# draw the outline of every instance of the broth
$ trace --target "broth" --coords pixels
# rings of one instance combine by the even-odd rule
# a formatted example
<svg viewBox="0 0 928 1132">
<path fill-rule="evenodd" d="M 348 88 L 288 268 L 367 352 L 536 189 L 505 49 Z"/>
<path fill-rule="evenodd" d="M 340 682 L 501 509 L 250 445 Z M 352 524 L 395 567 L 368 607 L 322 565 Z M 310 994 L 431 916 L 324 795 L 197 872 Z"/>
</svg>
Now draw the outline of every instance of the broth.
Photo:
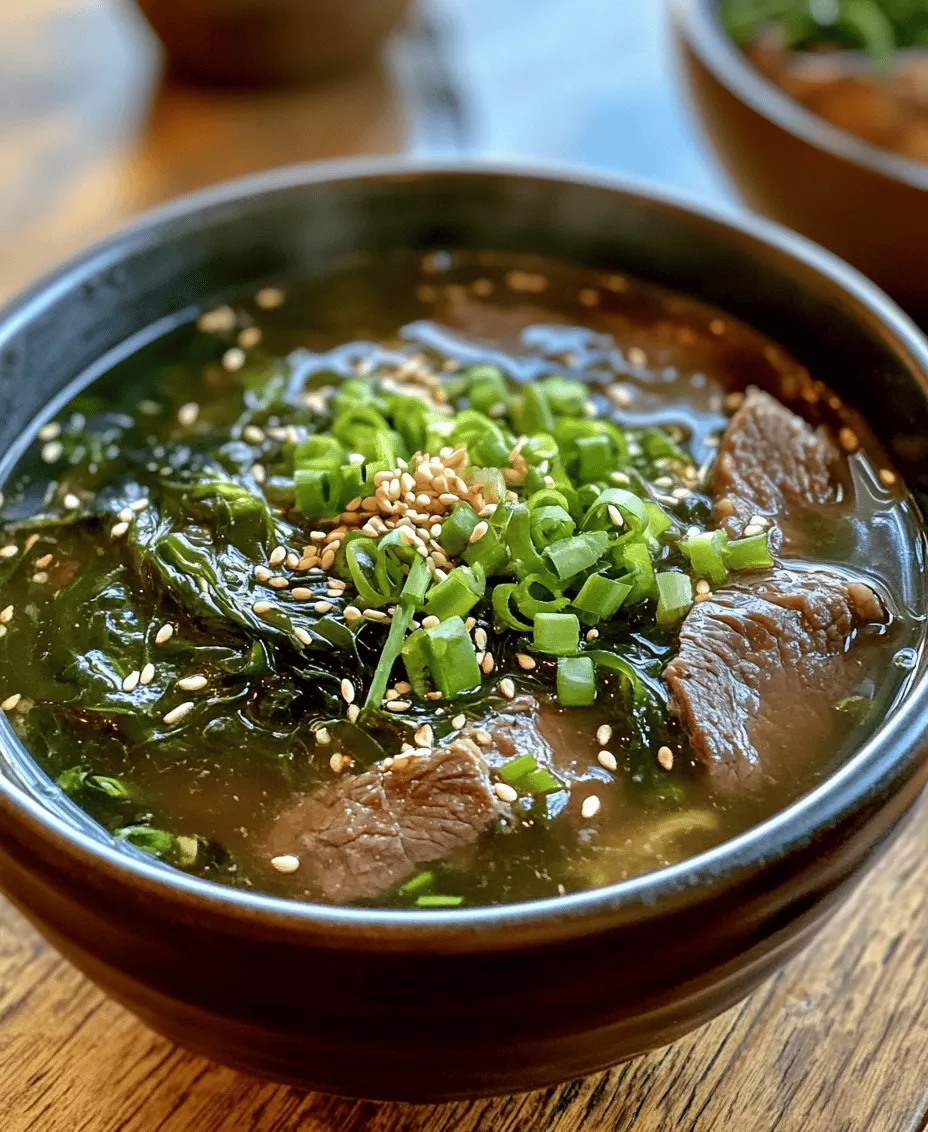
<svg viewBox="0 0 928 1132">
<path fill-rule="evenodd" d="M 0 688 L 8 718 L 40 765 L 126 846 L 220 883 L 309 901 L 323 898 L 301 869 L 287 874 L 271 863 L 274 824 L 295 800 L 402 752 L 426 724 L 437 746 L 459 733 L 515 711 L 502 681 L 539 703 L 538 729 L 552 750 L 557 787 L 525 796 L 468 847 L 428 867 L 428 891 L 463 906 L 542 898 L 620 881 L 690 857 L 741 833 L 807 792 L 850 756 L 899 698 L 922 632 L 924 542 L 918 515 L 862 420 L 775 344 L 720 312 L 648 285 L 536 259 L 439 252 L 423 259 L 400 255 L 350 264 L 336 276 L 264 290 L 179 324 L 96 379 L 41 429 L 6 483 L 1 578 Z M 277 468 L 281 453 L 323 403 L 326 389 L 364 375 L 401 373 L 423 361 L 440 384 L 476 365 L 498 366 L 516 392 L 555 373 L 588 384 L 589 414 L 627 430 L 635 445 L 654 428 L 686 457 L 632 455 L 633 472 L 679 528 L 712 526 L 709 476 L 738 391 L 751 384 L 802 402 L 811 421 L 850 431 L 862 442 L 848 458 L 850 488 L 838 507 L 811 513 L 796 571 L 823 564 L 869 580 L 891 612 L 887 625 L 855 642 L 855 694 L 829 715 L 825 742 L 800 750 L 759 790 L 732 794 L 705 773 L 677 716 L 668 710 L 660 673 L 678 646 L 679 624 L 656 626 L 653 600 L 637 604 L 585 637 L 580 650 L 614 649 L 632 666 L 649 706 L 635 716 L 625 679 L 603 671 L 592 707 L 561 707 L 554 693 L 556 658 L 531 649 L 530 634 L 496 631 L 488 593 L 472 610 L 471 636 L 485 632 L 493 650 L 492 678 L 454 704 L 405 691 L 407 711 L 377 710 L 355 724 L 346 710 L 343 677 L 363 696 L 390 627 L 375 617 L 352 623 L 345 611 L 358 595 L 330 584 L 328 572 L 279 561 L 240 514 L 229 528 L 260 575 L 252 597 L 269 606 L 303 588 L 315 646 L 302 652 L 275 620 L 267 635 L 221 615 L 224 590 L 241 582 L 209 576 L 216 511 L 186 512 L 187 541 L 168 565 L 147 555 L 137 533 L 189 502 L 191 468 L 222 466 L 238 505 L 247 495 L 267 502 L 287 521 L 294 560 L 319 526 L 292 511 L 292 483 Z M 417 889 L 396 885 L 374 898 L 378 904 L 413 907 Z M 297 571 L 279 593 L 268 580 L 275 569 Z M 399 661 L 389 683 L 404 685 Z"/>
</svg>

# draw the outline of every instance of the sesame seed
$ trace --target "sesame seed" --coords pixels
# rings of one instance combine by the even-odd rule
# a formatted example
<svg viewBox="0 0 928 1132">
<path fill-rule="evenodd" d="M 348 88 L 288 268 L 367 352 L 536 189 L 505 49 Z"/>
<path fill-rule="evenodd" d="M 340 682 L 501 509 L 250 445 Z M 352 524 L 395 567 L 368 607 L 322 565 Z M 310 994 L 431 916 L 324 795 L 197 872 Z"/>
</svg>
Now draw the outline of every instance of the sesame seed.
<svg viewBox="0 0 928 1132">
<path fill-rule="evenodd" d="M 53 440 L 43 445 L 41 452 L 41 458 L 45 463 L 52 464 L 60 460 L 63 454 L 63 446 L 59 440 Z"/>
<path fill-rule="evenodd" d="M 12 619 L 14 611 L 14 606 L 11 604 L 0 610 L 0 623 L 7 624 Z"/>
<path fill-rule="evenodd" d="M 897 478 L 894 472 L 889 469 L 883 468 L 877 473 L 882 484 L 887 487 L 891 487 L 895 485 L 897 481 Z"/>
<path fill-rule="evenodd" d="M 430 691 L 425 693 L 425 698 L 431 700 L 435 701 L 443 699 L 443 692 L 437 691 Z"/>
<path fill-rule="evenodd" d="M 165 714 L 162 721 L 169 726 L 179 722 L 187 716 L 193 709 L 195 705 L 192 701 L 186 701 Z"/>
<path fill-rule="evenodd" d="M 294 628 L 294 635 L 301 644 L 307 645 L 311 644 L 313 639 L 310 633 L 306 630 L 300 627 Z"/>
<path fill-rule="evenodd" d="M 658 751 L 657 755 L 658 761 L 662 768 L 668 771 L 672 770 L 674 765 L 674 755 L 671 749 L 666 746 L 661 746 Z"/>
<path fill-rule="evenodd" d="M 466 716 L 463 714 L 458 714 L 452 720 L 452 725 L 454 729 L 459 730 L 465 727 L 466 723 Z"/>
<path fill-rule="evenodd" d="M 110 537 L 115 540 L 120 538 L 126 534 L 129 528 L 129 523 L 125 521 L 120 521 L 111 528 Z"/>
<path fill-rule="evenodd" d="M 346 710 L 347 719 L 354 724 L 358 719 L 360 715 L 360 707 L 356 704 L 349 704 Z"/>
<path fill-rule="evenodd" d="M 122 689 L 126 692 L 133 692 L 140 682 L 141 672 L 136 670 L 126 676 L 122 683 Z"/>
<path fill-rule="evenodd" d="M 38 430 L 37 436 L 40 441 L 47 442 L 55 439 L 61 434 L 61 427 L 59 423 L 55 422 L 49 422 Z"/>
<path fill-rule="evenodd" d="M 434 738 L 433 731 L 430 725 L 426 724 L 418 729 L 415 733 L 414 738 L 415 745 L 421 748 L 431 748 L 434 743 Z"/>
<path fill-rule="evenodd" d="M 5 712 L 14 710 L 20 702 L 22 697 L 20 693 L 15 693 L 4 699 L 0 704 L 0 708 Z"/>
<path fill-rule="evenodd" d="M 326 727 L 319 727 L 315 732 L 315 740 L 318 745 L 328 745 L 331 741 L 330 733 Z"/>
<path fill-rule="evenodd" d="M 50 552 L 35 561 L 35 567 L 38 569 L 43 569 L 50 565 L 53 559 L 53 555 Z"/>
<path fill-rule="evenodd" d="M 513 680 L 507 677 L 501 680 L 499 684 L 499 690 L 504 697 L 511 700 L 515 695 L 515 686 Z"/>
<path fill-rule="evenodd" d="M 293 552 L 289 552 L 286 557 L 285 562 L 287 569 L 296 570 L 300 562 L 300 556 Z"/>
<path fill-rule="evenodd" d="M 206 676 L 199 674 L 183 678 L 177 681 L 176 685 L 179 689 L 187 691 L 199 691 L 205 688 L 208 684 L 208 680 Z"/>
<path fill-rule="evenodd" d="M 615 505 L 611 504 L 607 506 L 607 510 L 610 520 L 616 527 L 620 527 L 624 526 L 624 520 L 622 515 L 618 508 Z"/>
<path fill-rule="evenodd" d="M 380 621 L 384 621 L 388 620 L 388 616 L 384 611 L 368 608 L 363 611 L 363 617 L 370 620 Z"/>
<path fill-rule="evenodd" d="M 164 623 L 158 630 L 155 637 L 155 644 L 160 645 L 167 642 L 173 636 L 174 630 L 173 626 L 169 623 Z"/>
<path fill-rule="evenodd" d="M 536 661 L 529 655 L 522 653 L 517 653 L 515 658 L 518 664 L 523 670 L 530 671 L 536 668 Z"/>
<path fill-rule="evenodd" d="M 504 802 L 509 803 L 515 802 L 518 798 L 518 791 L 510 785 L 502 782 L 498 782 L 494 784 L 494 791 L 499 799 Z"/>
<path fill-rule="evenodd" d="M 249 349 L 253 348 L 259 344 L 262 338 L 262 332 L 260 328 L 254 326 L 250 326 L 243 329 L 239 334 L 237 339 L 239 346 L 245 349 Z"/>
<path fill-rule="evenodd" d="M 199 416 L 200 408 L 199 404 L 195 402 L 188 402 L 181 406 L 177 413 L 177 417 L 178 423 L 185 427 L 189 427 L 195 424 Z"/>
<path fill-rule="evenodd" d="M 154 678 L 155 674 L 155 668 L 153 664 L 149 662 L 142 668 L 140 675 L 140 684 L 145 686 L 150 685 Z"/>
<path fill-rule="evenodd" d="M 290 583 L 288 579 L 282 576 L 273 576 L 268 581 L 268 585 L 272 588 L 280 590 L 288 588 Z"/>
<path fill-rule="evenodd" d="M 340 693 L 345 702 L 349 704 L 353 703 L 355 698 L 355 687 L 351 680 L 347 678 L 342 678 L 340 685 Z"/>
<path fill-rule="evenodd" d="M 855 431 L 848 427 L 844 427 L 839 432 L 839 441 L 843 449 L 849 453 L 856 451 L 859 446 L 859 439 Z"/>
<path fill-rule="evenodd" d="M 257 601 L 252 606 L 252 611 L 256 614 L 260 615 L 271 611 L 274 607 L 273 603 L 266 601 Z"/>
<path fill-rule="evenodd" d="M 441 623 L 439 617 L 432 615 L 422 618 L 422 627 L 426 629 L 437 627 Z"/>
<path fill-rule="evenodd" d="M 615 755 L 606 750 L 600 750 L 597 757 L 599 763 L 608 770 L 613 772 L 617 770 L 617 761 Z"/>
<path fill-rule="evenodd" d="M 708 581 L 701 579 L 696 584 L 695 589 L 697 594 L 702 595 L 708 595 L 711 591 L 711 587 Z"/>
<path fill-rule="evenodd" d="M 752 515 L 749 520 L 749 524 L 758 526 L 765 528 L 770 525 L 770 521 L 767 517 L 759 515 Z"/>
<path fill-rule="evenodd" d="M 304 587 L 296 587 L 291 591 L 291 595 L 295 601 L 299 602 L 312 600 L 314 597 L 313 591 Z"/>
<path fill-rule="evenodd" d="M 474 528 L 469 538 L 469 543 L 474 544 L 484 537 L 489 529 L 489 524 L 485 521 L 480 521 Z"/>
<path fill-rule="evenodd" d="M 333 610 L 334 606 L 330 601 L 321 600 L 314 603 L 314 609 L 316 613 L 321 615 L 326 614 Z"/>
<path fill-rule="evenodd" d="M 14 544 L 8 544 L 0 548 L 0 558 L 7 559 L 14 557 L 18 552 L 18 547 Z"/>
<path fill-rule="evenodd" d="M 280 855 L 271 859 L 271 866 L 278 872 L 285 875 L 294 873 L 300 868 L 300 862 L 299 858 L 293 855 Z"/>
<path fill-rule="evenodd" d="M 266 471 L 263 465 L 259 463 L 257 463 L 252 466 L 251 473 L 256 483 L 260 485 L 264 484 L 266 477 Z"/>
<path fill-rule="evenodd" d="M 265 439 L 265 432 L 260 428 L 253 425 L 248 425 L 243 430 L 242 435 L 244 440 L 249 444 L 256 445 L 263 443 Z"/>
<path fill-rule="evenodd" d="M 489 746 L 493 744 L 492 735 L 484 729 L 476 729 L 473 733 L 474 742 L 482 746 Z"/>
<path fill-rule="evenodd" d="M 332 548 L 325 551 L 322 556 L 320 564 L 323 570 L 329 570 L 334 563 L 337 551 L 333 548 Z"/>
<path fill-rule="evenodd" d="M 743 530 L 743 536 L 746 538 L 753 537 L 764 533 L 763 528 L 755 524 L 750 524 Z"/>
<path fill-rule="evenodd" d="M 128 507 L 121 509 L 118 515 L 119 520 L 129 523 L 134 519 L 135 513 Z"/>
<path fill-rule="evenodd" d="M 235 328 L 236 320 L 235 310 L 228 306 L 222 306 L 199 316 L 197 326 L 202 332 L 209 333 L 214 332 L 218 333 L 231 331 Z"/>
<path fill-rule="evenodd" d="M 598 796 L 594 795 L 589 795 L 583 802 L 581 806 L 581 814 L 583 818 L 588 819 L 594 817 L 599 811 L 601 807 L 601 802 Z"/>
<path fill-rule="evenodd" d="M 495 662 L 491 652 L 487 652 L 480 664 L 481 669 L 485 675 L 490 675 L 493 671 L 495 666 Z"/>
<path fill-rule="evenodd" d="M 280 287 L 266 287 L 259 290 L 255 297 L 255 302 L 257 306 L 264 310 L 270 310 L 278 308 L 285 302 L 285 292 Z"/>
<path fill-rule="evenodd" d="M 242 369 L 247 360 L 247 356 L 244 351 L 239 347 L 232 347 L 225 352 L 222 357 L 222 364 L 223 368 L 230 372 L 236 372 Z"/>
<path fill-rule="evenodd" d="M 45 584 L 48 580 L 48 574 L 44 571 L 37 571 L 31 576 L 31 581 L 36 584 Z"/>
<path fill-rule="evenodd" d="M 408 701 L 401 700 L 394 700 L 386 704 L 387 711 L 388 710 L 395 713 L 402 713 L 409 709 L 411 705 Z"/>
<path fill-rule="evenodd" d="M 595 629 L 590 629 L 586 634 L 586 640 L 590 642 L 597 640 L 599 637 L 599 630 Z"/>
<path fill-rule="evenodd" d="M 348 605 L 343 612 L 343 617 L 347 623 L 351 624 L 361 619 L 363 615 L 360 609 L 353 605 Z"/>
<path fill-rule="evenodd" d="M 283 546 L 277 546 L 271 553 L 269 557 L 269 563 L 271 567 L 276 567 L 284 563 L 287 552 Z"/>
</svg>

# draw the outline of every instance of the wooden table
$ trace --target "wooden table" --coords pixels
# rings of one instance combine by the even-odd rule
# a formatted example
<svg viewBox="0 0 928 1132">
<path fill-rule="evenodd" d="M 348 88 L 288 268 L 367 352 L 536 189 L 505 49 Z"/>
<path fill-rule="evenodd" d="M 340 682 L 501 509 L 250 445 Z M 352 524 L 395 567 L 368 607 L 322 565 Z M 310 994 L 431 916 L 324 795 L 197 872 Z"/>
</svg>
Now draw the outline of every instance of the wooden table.
<svg viewBox="0 0 928 1132">
<path fill-rule="evenodd" d="M 0 296 L 143 208 L 204 183 L 284 162 L 360 153 L 466 151 L 574 162 L 649 177 L 733 204 L 686 122 L 672 78 L 658 0 L 436 0 L 395 46 L 388 61 L 324 87 L 282 94 L 244 95 L 186 89 L 159 81 L 157 50 L 127 6 L 112 0 L 0 0 Z M 9 906 L 0 902 L 0 1126 L 1 1132 L 411 1132 L 610 1129 L 647 1132 L 924 1132 L 928 1125 L 928 807 L 923 804 L 911 826 L 815 945 L 743 1005 L 682 1042 L 600 1076 L 538 1094 L 427 1108 L 349 1102 L 267 1085 L 192 1057 L 152 1034 L 64 963 Z"/>
</svg>

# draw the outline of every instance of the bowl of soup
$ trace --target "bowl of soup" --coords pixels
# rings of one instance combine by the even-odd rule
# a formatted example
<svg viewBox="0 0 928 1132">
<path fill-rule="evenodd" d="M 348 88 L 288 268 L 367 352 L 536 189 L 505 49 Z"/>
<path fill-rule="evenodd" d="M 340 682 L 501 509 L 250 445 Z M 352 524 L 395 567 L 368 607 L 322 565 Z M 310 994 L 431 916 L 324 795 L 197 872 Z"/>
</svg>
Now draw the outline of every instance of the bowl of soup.
<svg viewBox="0 0 928 1132">
<path fill-rule="evenodd" d="M 753 208 L 830 248 L 867 274 L 922 321 L 928 314 L 928 295 L 920 267 L 928 244 L 928 179 L 924 49 L 917 45 L 923 14 L 912 11 L 907 22 L 888 23 L 869 52 L 857 46 L 869 41 L 839 25 L 816 21 L 811 14 L 775 12 L 764 21 L 764 8 L 727 0 L 676 0 L 673 13 L 684 74 L 697 112 L 718 155 L 741 195 Z M 832 6 L 822 5 L 822 22 Z"/>
<path fill-rule="evenodd" d="M 535 1088 L 605 1067 L 679 1036 L 735 1003 L 813 937 L 903 821 L 926 781 L 923 528 L 928 349 L 916 329 L 878 290 L 827 253 L 758 220 L 729 221 L 673 199 L 609 181 L 503 168 L 377 166 L 293 169 L 220 188 L 170 207 L 71 264 L 12 306 L 0 320 L 0 381 L 5 383 L 0 554 L 0 888 L 71 962 L 152 1027 L 198 1053 L 275 1080 L 360 1097 L 432 1100 Z"/>
</svg>

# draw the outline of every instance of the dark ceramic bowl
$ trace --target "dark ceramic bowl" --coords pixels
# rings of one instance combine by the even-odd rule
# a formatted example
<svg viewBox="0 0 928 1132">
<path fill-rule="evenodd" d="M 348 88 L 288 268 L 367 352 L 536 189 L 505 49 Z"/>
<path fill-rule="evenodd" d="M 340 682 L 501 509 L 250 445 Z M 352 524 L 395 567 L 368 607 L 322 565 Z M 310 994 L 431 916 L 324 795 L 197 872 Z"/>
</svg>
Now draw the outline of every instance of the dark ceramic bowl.
<svg viewBox="0 0 928 1132">
<path fill-rule="evenodd" d="M 678 866 L 616 886 L 533 904 L 441 912 L 370 911 L 299 904 L 217 887 L 121 850 L 36 769 L 4 720 L 0 724 L 0 887 L 45 937 L 85 974 L 151 1026 L 190 1049 L 238 1068 L 302 1086 L 363 1097 L 431 1100 L 529 1089 L 597 1070 L 676 1038 L 734 1004 L 813 938 L 893 834 L 928 780 L 928 684 L 923 664 L 904 699 L 860 753 L 812 794 L 738 839 Z M 54 407 L 159 321 L 248 286 L 326 272 L 341 258 L 361 250 L 491 249 L 544 254 L 665 284 L 719 305 L 774 337 L 861 407 L 916 489 L 928 486 L 924 445 L 928 430 L 928 344 L 874 286 L 830 256 L 786 232 L 752 219 L 732 223 L 663 195 L 645 194 L 612 182 L 494 169 L 376 167 L 296 168 L 221 188 L 171 206 L 64 268 L 0 316 L 1 479 L 24 440 Z"/>
<path fill-rule="evenodd" d="M 740 193 L 754 209 L 799 231 L 844 257 L 884 288 L 917 317 L 928 320 L 928 274 L 923 267 L 928 259 L 928 166 L 886 151 L 834 126 L 807 110 L 758 73 L 727 35 L 718 17 L 719 0 L 673 0 L 674 23 L 689 87 L 708 135 Z"/>
</svg>

